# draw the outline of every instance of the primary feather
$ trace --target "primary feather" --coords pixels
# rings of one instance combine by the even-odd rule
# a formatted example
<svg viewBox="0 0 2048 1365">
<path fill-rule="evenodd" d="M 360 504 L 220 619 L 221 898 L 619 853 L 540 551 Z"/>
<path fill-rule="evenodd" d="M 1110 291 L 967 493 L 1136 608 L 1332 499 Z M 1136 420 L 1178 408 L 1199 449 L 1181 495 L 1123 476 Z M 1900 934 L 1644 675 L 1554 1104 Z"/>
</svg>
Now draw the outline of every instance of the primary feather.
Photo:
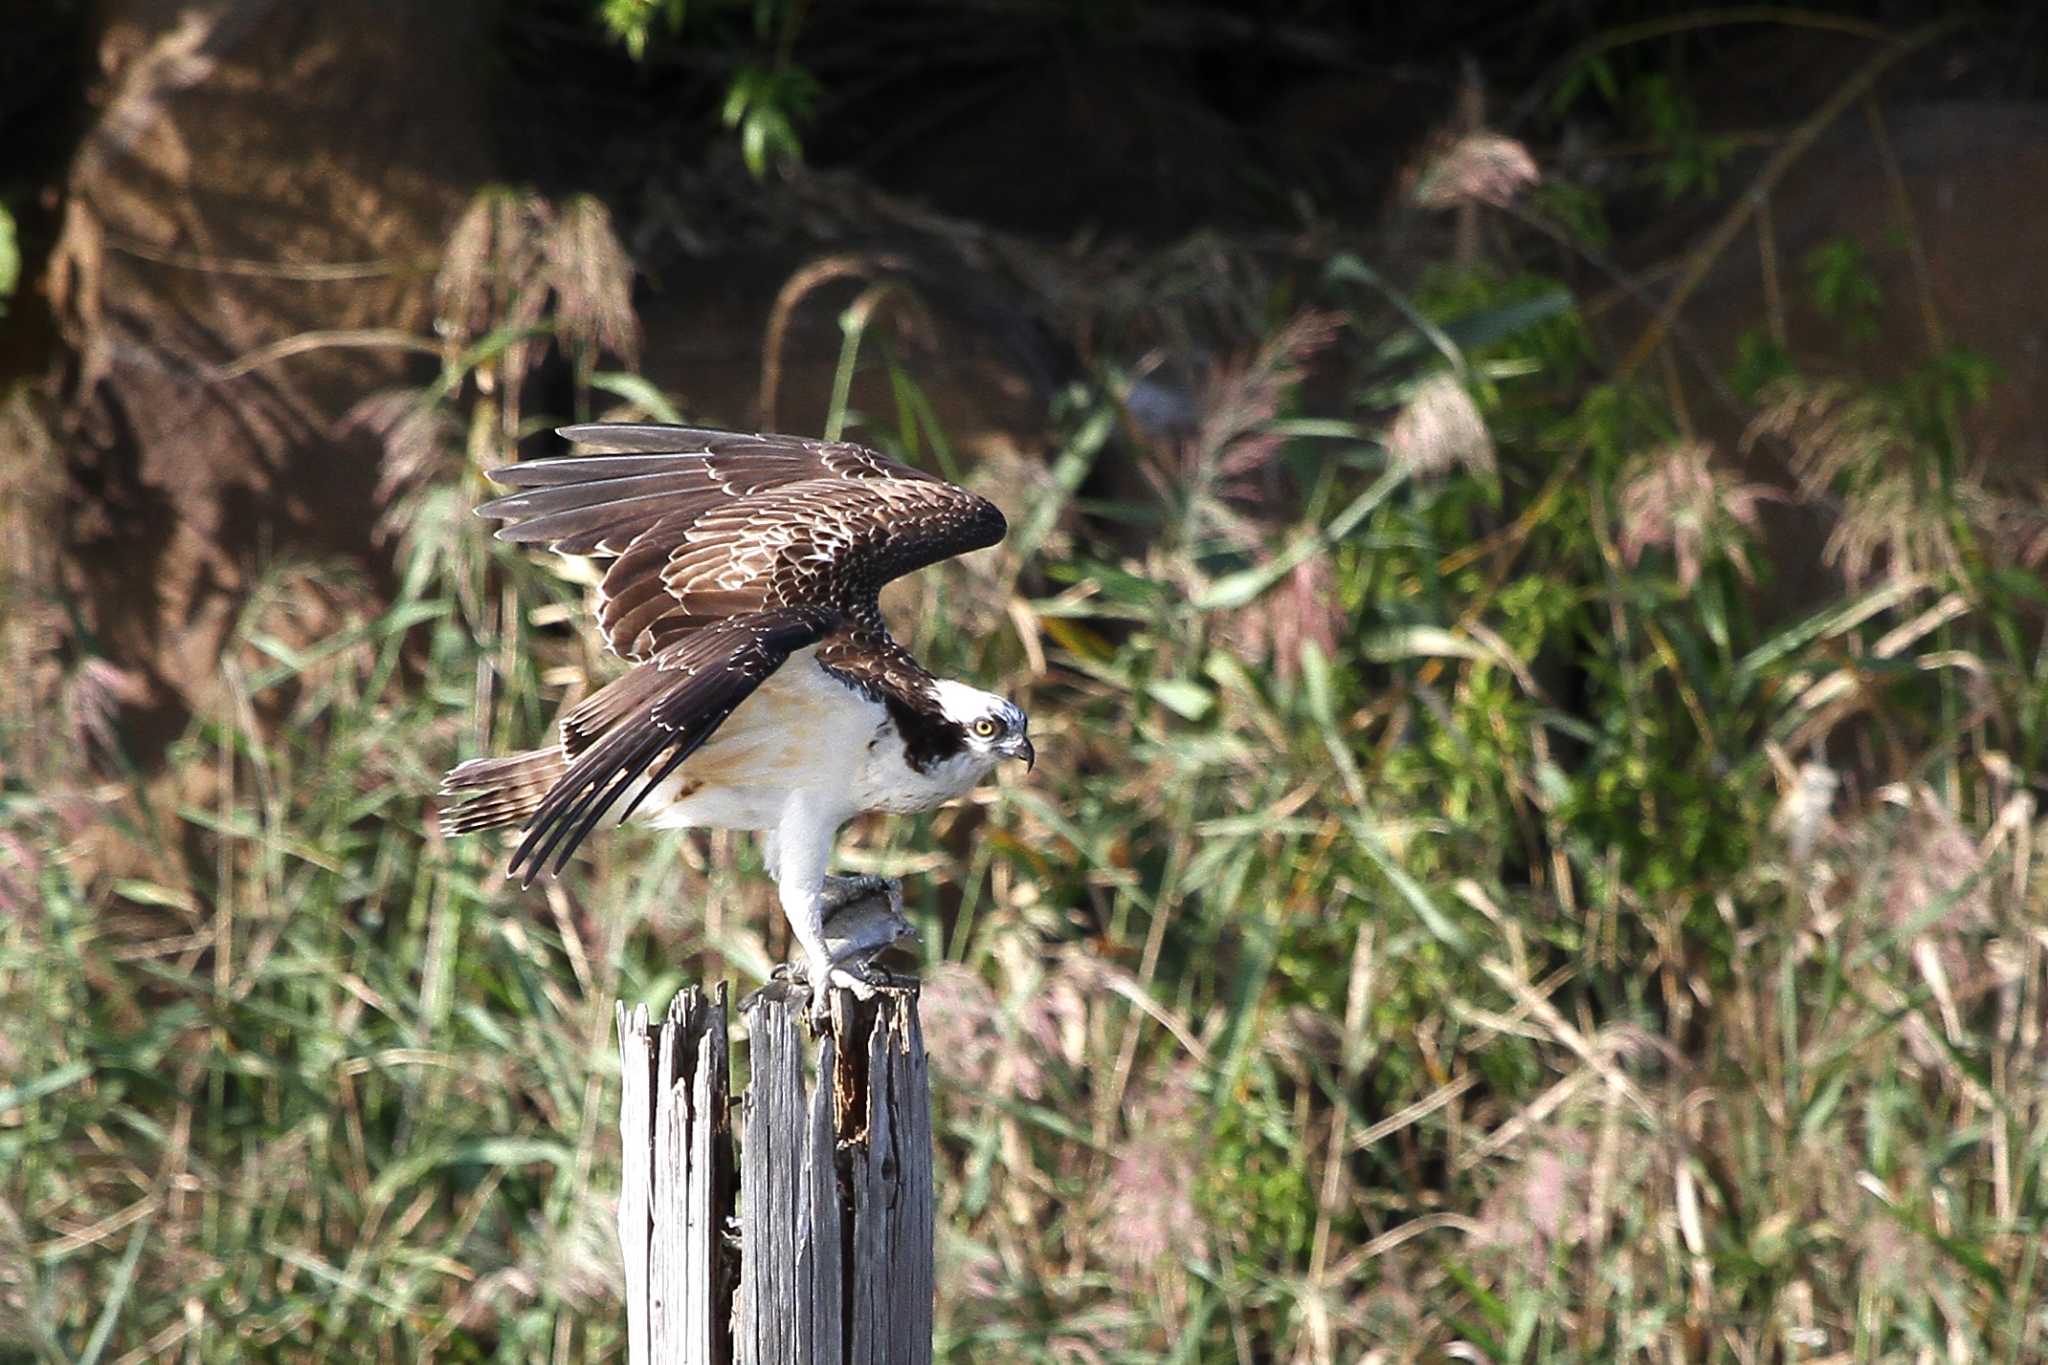
<svg viewBox="0 0 2048 1365">
<path fill-rule="evenodd" d="M 702 746 L 742 702 L 797 649 L 816 642 L 836 620 L 836 613 L 824 608 L 796 608 L 734 618 L 690 636 L 617 682 L 649 693 L 651 699 L 605 731 L 576 757 L 527 821 L 526 834 L 512 860 L 511 870 L 528 882 L 551 860 L 556 873 L 604 814 L 644 775 L 645 783 L 620 816 L 622 822 L 659 783 Z M 573 730 L 574 713 L 564 724 L 565 735 Z"/>
<path fill-rule="evenodd" d="M 610 649 L 626 659 L 648 659 L 683 634 L 721 619 L 792 605 L 827 605 L 842 612 L 849 634 L 886 639 L 876 599 L 882 584 L 917 569 L 1000 540 L 1007 528 L 1000 511 L 981 497 L 855 444 L 647 425 L 591 425 L 561 429 L 564 435 L 624 452 L 528 462 L 491 471 L 493 480 L 525 490 L 481 505 L 479 513 L 505 522 L 498 536 L 574 554 L 614 557 L 600 586 L 599 623 Z"/>
</svg>

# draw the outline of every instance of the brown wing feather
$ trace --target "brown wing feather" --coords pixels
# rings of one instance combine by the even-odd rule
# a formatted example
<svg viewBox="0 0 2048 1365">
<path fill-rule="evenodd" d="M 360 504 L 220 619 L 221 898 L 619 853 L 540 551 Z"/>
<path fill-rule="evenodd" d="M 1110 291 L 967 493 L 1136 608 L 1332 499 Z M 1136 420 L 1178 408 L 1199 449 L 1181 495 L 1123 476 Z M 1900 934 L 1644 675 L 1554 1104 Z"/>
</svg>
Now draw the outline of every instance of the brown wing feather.
<svg viewBox="0 0 2048 1365">
<path fill-rule="evenodd" d="M 518 464 L 491 472 L 495 480 L 525 490 L 484 505 L 479 512 L 506 521 L 499 537 L 573 553 L 615 556 L 600 587 L 600 625 L 613 652 L 630 659 L 647 659 L 713 622 L 780 607 L 829 606 L 866 633 L 887 640 L 874 599 L 886 581 L 957 554 L 997 543 L 1007 528 L 997 508 L 971 493 L 856 444 L 644 424 L 595 424 L 561 429 L 566 437 L 615 452 Z"/>
<path fill-rule="evenodd" d="M 546 866 L 559 873 L 573 851 L 638 781 L 642 785 L 618 816 L 622 822 L 656 785 L 706 742 L 741 703 L 795 651 L 820 641 L 838 622 L 837 612 L 816 607 L 787 609 L 734 618 L 689 636 L 587 700 L 563 722 L 565 746 L 580 744 L 573 759 L 527 820 L 524 836 L 510 863 L 510 871 L 528 884 Z"/>
<path fill-rule="evenodd" d="M 505 756 L 478 758 L 463 762 L 444 776 L 441 795 L 450 801 L 439 812 L 438 822 L 443 832 L 454 835 L 526 821 L 568 766 L 559 746 Z"/>
</svg>

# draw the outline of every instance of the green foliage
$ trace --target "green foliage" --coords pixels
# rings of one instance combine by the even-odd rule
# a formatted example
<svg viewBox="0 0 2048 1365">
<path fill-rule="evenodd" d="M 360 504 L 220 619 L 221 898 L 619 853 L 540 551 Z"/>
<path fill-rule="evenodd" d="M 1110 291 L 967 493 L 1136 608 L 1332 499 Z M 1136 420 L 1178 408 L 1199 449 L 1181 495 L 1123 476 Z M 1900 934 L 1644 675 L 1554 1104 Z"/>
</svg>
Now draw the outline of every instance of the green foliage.
<svg viewBox="0 0 2048 1365">
<path fill-rule="evenodd" d="M 1927 964 L 2018 960 L 2042 894 L 1990 768 L 1963 768 L 1949 797 L 1921 779 L 1970 724 L 1986 746 L 2009 744 L 1997 698 L 2034 689 L 2022 663 L 1981 651 L 1967 723 L 1914 673 L 1993 637 L 1992 625 L 1877 649 L 1932 601 L 1930 589 L 1883 587 L 1773 627 L 1749 619 L 1729 548 L 1709 540 L 1687 591 L 1668 545 L 1632 561 L 1617 551 L 1643 451 L 1672 438 L 1655 399 L 1631 386 L 1553 384 L 1587 342 L 1571 314 L 1501 330 L 1464 323 L 1546 296 L 1547 281 L 1444 277 L 1407 304 L 1461 346 L 1498 441 L 1499 471 L 1397 469 L 1363 428 L 1263 419 L 1300 498 L 1255 514 L 1229 479 L 1232 451 L 1199 452 L 1139 561 L 1076 537 L 1066 514 L 1091 465 L 1116 453 L 1110 407 L 1077 394 L 1046 475 L 1002 488 L 1016 531 L 1006 552 L 941 571 L 904 604 L 903 627 L 934 667 L 1015 689 L 1041 731 L 1039 775 L 972 807 L 858 829 L 851 866 L 905 872 L 924 925 L 942 1157 L 944 1357 L 1058 1360 L 1080 1341 L 1105 1360 L 1283 1358 L 1326 1329 L 1341 1359 L 1381 1346 L 1428 1358 L 1463 1341 L 1514 1360 L 1640 1359 L 1677 1333 L 1719 1335 L 1761 1355 L 1792 1334 L 1888 1358 L 1936 1328 L 1982 1356 L 2028 1338 L 2043 1206 L 2037 1181 L 1995 1182 L 2043 1159 L 2039 1091 L 1994 992 L 1965 996 Z M 0 788 L 0 838 L 29 850 L 34 914 L 0 918 L 0 1004 L 12 1017 L 0 1188 L 31 1249 L 16 1341 L 50 1358 L 173 1340 L 192 1358 L 603 1358 L 619 1349 L 604 1212 L 615 1166 L 609 1008 L 720 969 L 747 987 L 767 969 L 772 905 L 747 845 L 611 833 L 556 891 L 521 899 L 497 874 L 502 849 L 433 835 L 422 798 L 445 762 L 542 733 L 562 666 L 602 667 L 556 620 L 577 590 L 475 523 L 475 464 L 457 454 L 411 501 L 398 599 L 309 641 L 292 630 L 309 575 L 280 568 L 224 664 L 233 699 L 185 738 L 176 766 L 220 779 L 170 810 L 127 804 L 147 865 L 112 883 L 79 877 L 61 782 Z M 1828 695 L 1866 697 L 1874 720 L 1920 747 L 1897 759 L 1902 804 L 1831 805 L 1805 853 L 1764 746 L 1808 728 Z M 1904 388 L 1929 415 L 1983 387 L 1982 366 L 1950 355 Z M 927 410 L 900 387 L 901 449 L 933 450 Z M 1034 621 L 1052 673 L 1031 668 L 1017 620 Z"/>
<path fill-rule="evenodd" d="M 722 117 L 725 127 L 739 131 L 743 158 L 750 172 L 759 177 L 773 167 L 801 161 L 801 147 L 797 129 L 808 119 L 820 89 L 816 81 L 800 68 L 749 66 L 736 73 L 723 106 Z"/>
<path fill-rule="evenodd" d="M 1549 103 L 1553 114 L 1562 115 L 1590 93 L 1596 94 L 1610 106 L 1619 107 L 1623 104 L 1621 80 L 1612 58 L 1606 52 L 1594 52 L 1572 66 L 1553 90 Z"/>
<path fill-rule="evenodd" d="M 1532 209 L 1567 232 L 1587 249 L 1603 253 L 1612 246 L 1612 234 L 1602 197 L 1593 189 L 1561 179 L 1550 179 L 1538 185 L 1530 196 Z"/>
<path fill-rule="evenodd" d="M 1731 389 L 1745 402 L 1754 403 L 1773 387 L 1791 379 L 1795 373 L 1794 361 L 1788 349 L 1761 326 L 1745 330 L 1738 339 L 1736 360 L 1730 378 Z"/>
<path fill-rule="evenodd" d="M 1645 68 L 1610 51 L 1594 51 L 1569 68 L 1553 90 L 1548 104 L 1554 116 L 1564 114 L 1583 101 L 1591 100 L 1622 119 L 1655 149 L 1645 177 L 1669 202 L 1691 195 L 1711 196 L 1719 191 L 1721 171 L 1738 150 L 1736 139 L 1702 129 L 1698 104 L 1681 80 L 1664 70 Z M 1591 205 L 1560 215 L 1560 222 L 1574 223 L 1592 215 Z"/>
<path fill-rule="evenodd" d="M 15 221 L 4 204 L 0 204 L 0 317 L 6 316 L 6 302 L 15 292 L 19 284 L 21 265 L 20 249 Z"/>
<path fill-rule="evenodd" d="M 1894 399 L 1901 429 L 1926 449 L 1938 451 L 1943 462 L 1953 468 L 1967 458 L 1959 446 L 1961 426 L 1965 416 L 1988 401 L 1993 387 L 2002 377 L 1997 366 L 1986 356 L 1966 346 L 1948 346 L 1902 377 L 1895 390 Z"/>
<path fill-rule="evenodd" d="M 1718 191 L 1720 169 L 1736 151 L 1733 139 L 1704 133 L 1700 128 L 1697 104 L 1672 76 L 1657 72 L 1639 77 L 1628 93 L 1627 104 L 1639 127 L 1654 141 L 1659 152 L 1651 175 L 1667 200 L 1676 200 L 1690 194 L 1712 195 Z"/>
<path fill-rule="evenodd" d="M 822 89 L 814 77 L 791 60 L 791 52 L 803 24 L 804 0 L 700 0 L 694 7 L 686 0 L 597 0 L 597 22 L 638 61 L 647 58 L 650 42 L 714 42 L 741 53 L 751 48 L 764 52 L 758 60 L 742 61 L 726 86 L 719 108 L 722 126 L 737 133 L 744 163 L 755 177 L 802 161 L 801 130 L 810 119 Z"/>
<path fill-rule="evenodd" d="M 1883 301 L 1881 289 L 1860 243 L 1849 237 L 1836 237 L 1812 249 L 1802 261 L 1814 303 L 1823 316 L 1835 322 L 1850 341 L 1867 342 L 1875 337 L 1878 330 L 1878 314 Z"/>
<path fill-rule="evenodd" d="M 650 39 L 658 27 L 671 36 L 681 32 L 688 10 L 688 0 L 598 0 L 598 17 L 600 24 L 638 60 L 644 57 Z"/>
</svg>

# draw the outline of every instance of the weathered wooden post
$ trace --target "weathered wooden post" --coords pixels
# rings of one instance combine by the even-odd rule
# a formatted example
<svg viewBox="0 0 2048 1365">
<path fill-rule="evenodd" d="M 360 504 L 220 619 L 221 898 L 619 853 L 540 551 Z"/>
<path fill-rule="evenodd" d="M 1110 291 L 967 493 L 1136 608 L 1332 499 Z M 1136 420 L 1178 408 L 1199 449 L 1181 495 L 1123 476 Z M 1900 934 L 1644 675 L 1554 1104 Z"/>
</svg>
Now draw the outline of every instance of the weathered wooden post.
<svg viewBox="0 0 2048 1365">
<path fill-rule="evenodd" d="M 730 1361 L 729 1301 L 738 1266 L 726 1239 L 734 1192 L 732 1144 L 728 1114 L 728 1049 L 723 988 L 709 1001 L 693 986 L 677 993 L 653 1036 L 644 1004 L 628 1015 L 623 1002 L 617 1007 L 622 1078 L 622 1180 L 617 1217 L 626 1283 L 630 1361 L 636 1364 L 672 1361 L 708 1365 Z"/>
<path fill-rule="evenodd" d="M 750 1073 L 737 1134 L 730 1115 L 725 996 L 680 991 L 655 1031 L 645 1009 L 619 1009 L 624 1153 L 619 1219 L 629 1314 L 629 1362 L 636 1365 L 928 1365 L 932 1357 L 933 1185 L 928 1081 L 915 986 L 883 988 L 866 1002 L 843 990 L 833 993 L 831 1030 L 814 1040 L 803 1022 L 807 993 L 776 982 L 743 1005 Z"/>
</svg>

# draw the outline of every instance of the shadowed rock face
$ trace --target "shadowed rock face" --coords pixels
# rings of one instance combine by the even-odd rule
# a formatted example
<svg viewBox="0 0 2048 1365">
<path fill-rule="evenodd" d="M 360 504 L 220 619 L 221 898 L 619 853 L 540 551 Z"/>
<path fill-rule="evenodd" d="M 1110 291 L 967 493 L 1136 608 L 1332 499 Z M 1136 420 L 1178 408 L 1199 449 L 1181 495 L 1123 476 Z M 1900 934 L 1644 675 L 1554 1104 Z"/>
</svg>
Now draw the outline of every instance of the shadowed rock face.
<svg viewBox="0 0 2048 1365">
<path fill-rule="evenodd" d="M 396 381 L 418 358 L 393 349 L 323 347 L 249 364 L 265 348 L 311 332 L 374 328 L 426 329 L 433 254 L 468 189 L 487 173 L 486 110 L 477 70 L 480 5 L 463 0 L 397 0 L 366 24 L 350 7 L 239 0 L 202 10 L 146 0 L 113 0 L 103 7 L 97 45 L 104 89 L 68 180 L 64 225 L 45 281 L 67 345 L 61 581 L 97 651 L 146 678 L 148 698 L 126 718 L 140 757 L 148 758 L 217 687 L 221 647 L 259 566 L 278 557 L 331 556 L 361 566 L 373 583 L 385 568 L 371 542 L 377 450 L 335 430 L 335 419 L 363 394 Z"/>
<path fill-rule="evenodd" d="M 1804 369 L 1892 380 L 1925 364 L 1941 345 L 1964 345 L 1990 358 L 1999 375 L 1989 401 L 1968 418 L 1972 444 L 1999 462 L 1991 477 L 2024 485 L 2048 473 L 2048 324 L 2037 303 L 2048 294 L 2048 258 L 2038 249 L 2039 226 L 2048 212 L 2048 109 L 2022 104 L 1951 102 L 1889 109 L 1883 124 L 1898 178 L 1894 184 L 1882 148 L 1863 119 L 1847 118 L 1789 174 L 1772 196 L 1773 244 L 1781 275 L 1788 346 Z M 1710 358 L 1732 365 L 1741 333 L 1767 318 L 1762 260 L 1753 232 L 1730 250 L 1687 306 L 1686 317 Z M 1814 250 L 1844 239 L 1856 243 L 1883 302 L 1871 314 L 1872 334 L 1857 339 L 1815 306 L 1806 265 Z M 1911 245 L 1917 239 L 1924 257 L 1924 276 L 1916 269 Z"/>
<path fill-rule="evenodd" d="M 1957 101 L 1884 107 L 1881 144 L 1866 114 L 1840 118 L 1770 191 L 1767 239 L 1754 220 L 1725 249 L 1688 299 L 1680 318 L 1677 376 L 1697 432 L 1749 478 L 1783 488 L 1794 484 L 1789 445 L 1778 438 L 1744 443 L 1756 409 L 1733 399 L 1726 386 L 1746 334 L 1762 335 L 1771 315 L 1765 253 L 1776 269 L 1784 345 L 1802 376 L 1860 386 L 1895 383 L 1929 365 L 1944 348 L 1963 347 L 1989 360 L 1994 377 L 1986 401 L 1960 415 L 1964 444 L 1986 489 L 2025 498 L 2048 476 L 2048 324 L 2037 302 L 2048 295 L 2048 257 L 2038 250 L 2039 225 L 2048 211 L 2048 110 L 2033 104 Z M 1821 557 L 1832 525 L 1812 504 L 1771 501 L 1760 507 L 1762 530 L 1778 573 L 1763 593 L 1762 609 L 1777 620 L 1813 609 L 1840 580 Z M 1817 306 L 1813 284 L 1815 253 L 1850 242 L 1880 301 L 1852 329 Z M 1681 259 L 1732 201 L 1727 197 L 1683 221 L 1651 229 L 1616 253 L 1636 271 Z M 1603 324 L 1617 349 L 1626 350 L 1650 319 L 1640 300 L 1621 299 Z M 1757 163 L 1748 161 L 1724 178 L 1731 196 L 1745 186 Z M 1719 388 L 1704 381 L 1702 366 L 1723 377 Z"/>
</svg>

